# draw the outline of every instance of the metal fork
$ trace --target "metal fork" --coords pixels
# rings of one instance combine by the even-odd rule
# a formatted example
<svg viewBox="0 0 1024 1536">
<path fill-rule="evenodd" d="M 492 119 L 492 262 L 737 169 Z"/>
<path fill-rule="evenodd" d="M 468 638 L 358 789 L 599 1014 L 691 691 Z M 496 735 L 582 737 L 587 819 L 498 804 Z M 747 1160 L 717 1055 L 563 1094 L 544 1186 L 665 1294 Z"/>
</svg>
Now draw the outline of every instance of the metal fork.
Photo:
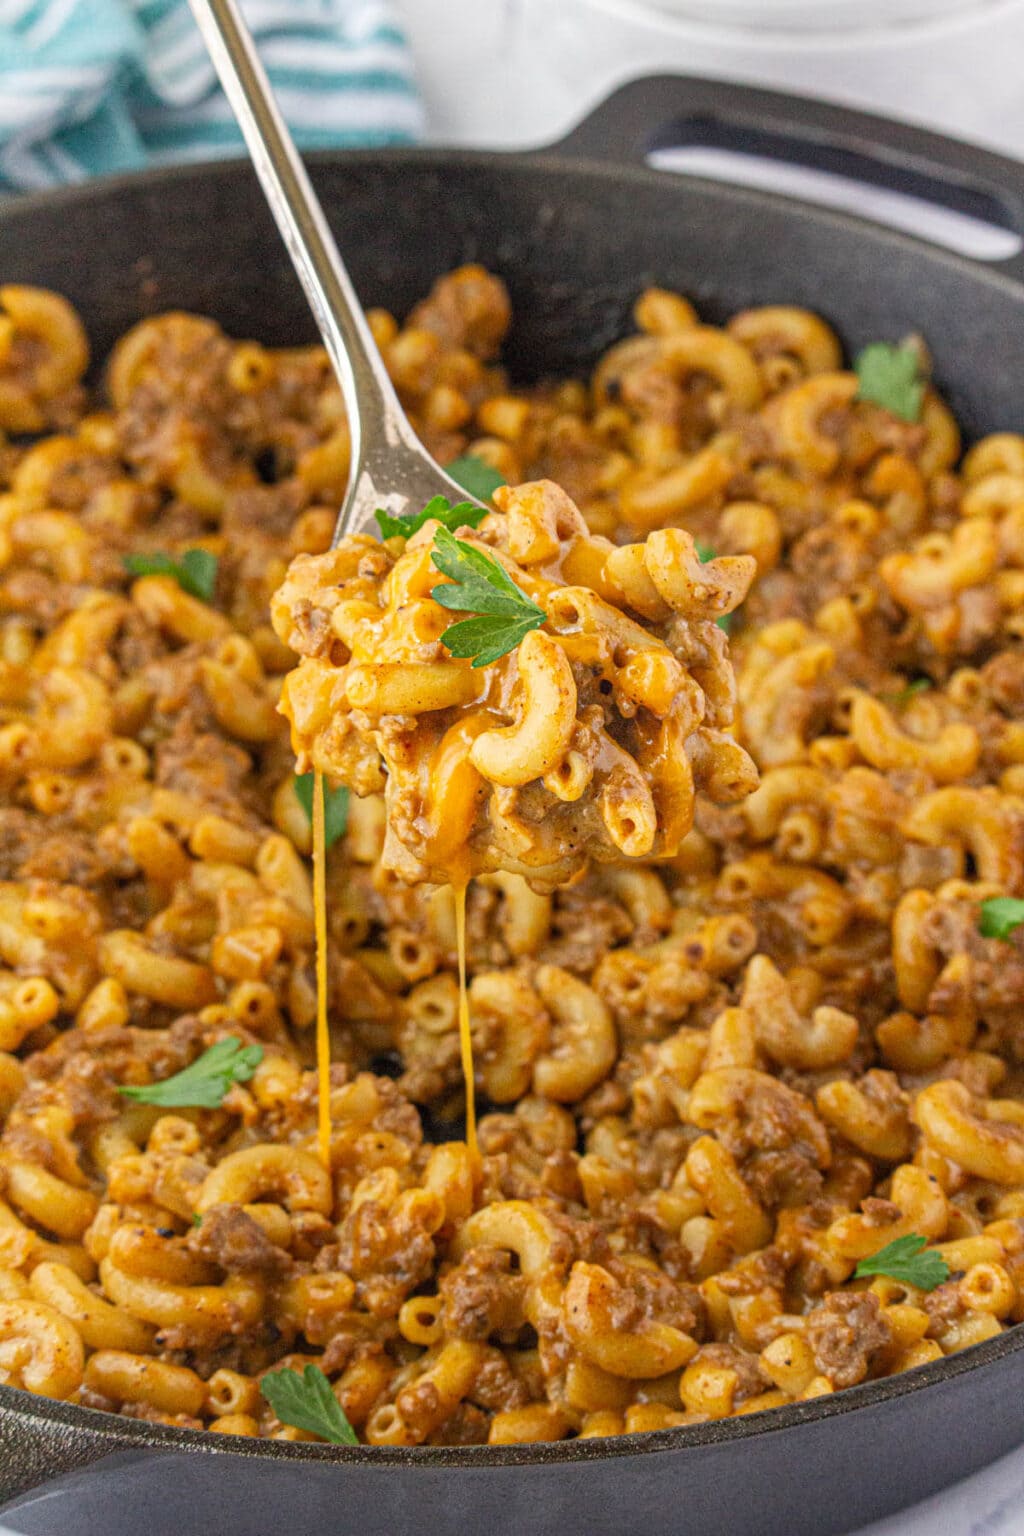
<svg viewBox="0 0 1024 1536">
<path fill-rule="evenodd" d="M 345 404 L 352 446 L 348 485 L 335 527 L 334 542 L 367 524 L 376 508 L 383 507 L 394 515 L 421 508 L 437 493 L 457 502 L 472 499 L 431 457 L 415 435 L 390 381 L 323 211 L 281 113 L 236 0 L 189 0 L 191 10 L 240 128 L 266 199 L 304 290 L 339 383 Z"/>
</svg>

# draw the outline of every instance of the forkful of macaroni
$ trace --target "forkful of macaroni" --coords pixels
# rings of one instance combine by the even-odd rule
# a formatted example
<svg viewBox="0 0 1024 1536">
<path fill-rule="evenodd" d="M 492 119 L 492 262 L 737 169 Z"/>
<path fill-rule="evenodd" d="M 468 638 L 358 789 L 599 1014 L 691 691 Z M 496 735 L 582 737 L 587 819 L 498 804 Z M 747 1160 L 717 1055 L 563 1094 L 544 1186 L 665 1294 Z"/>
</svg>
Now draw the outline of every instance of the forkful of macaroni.
<svg viewBox="0 0 1024 1536">
<path fill-rule="evenodd" d="M 189 0 L 342 387 L 351 442 L 350 476 L 329 553 L 296 559 L 272 606 L 276 632 L 301 658 L 281 697 L 301 773 L 311 769 L 318 1011 L 319 1150 L 329 1168 L 331 1149 L 326 957 L 325 775 L 361 796 L 384 790 L 388 818 L 383 866 L 407 881 L 450 885 L 455 892 L 468 1143 L 476 1162 L 474 1082 L 465 976 L 465 890 L 474 874 L 515 872 L 547 890 L 574 878 L 589 862 L 673 856 L 693 825 L 696 793 L 722 803 L 741 799 L 757 785 L 754 762 L 730 735 L 736 693 L 722 622 L 742 601 L 756 571 L 752 557 L 703 558 L 688 532 L 664 528 L 621 548 L 591 533 L 571 500 L 550 481 L 495 491 L 493 511 L 471 500 L 422 447 L 399 403 L 316 195 L 288 133 L 235 0 Z M 373 514 L 379 538 L 366 531 Z"/>
<path fill-rule="evenodd" d="M 431 457 L 412 429 L 388 375 L 325 216 L 281 114 L 236 0 L 190 0 L 191 9 L 243 136 L 266 198 L 305 293 L 343 395 L 351 448 L 348 482 L 335 529 L 335 545 L 366 524 L 379 508 L 390 518 L 413 518 L 439 496 L 447 503 L 463 500 L 463 490 Z M 312 803 L 317 1000 L 318 1138 L 321 1160 L 330 1167 L 329 1034 L 327 1011 L 327 942 L 324 784 L 319 771 L 314 773 Z M 459 939 L 464 1018 L 463 1058 L 470 1063 L 463 938 Z M 474 1139 L 471 1072 L 467 1080 L 469 1136 Z"/>
<path fill-rule="evenodd" d="M 384 866 L 407 881 L 464 884 L 473 876 L 500 870 L 520 874 L 541 890 L 565 884 L 592 859 L 604 862 L 674 855 L 692 826 L 697 791 L 719 804 L 743 799 L 757 784 L 756 766 L 730 734 L 736 697 L 726 635 L 718 621 L 742 603 L 755 571 L 749 555 L 702 559 L 692 537 L 682 529 L 658 529 L 641 542 L 619 547 L 591 532 L 569 497 L 550 481 L 496 490 L 496 511 L 436 500 L 420 516 L 397 522 L 381 513 L 384 541 L 353 533 L 326 554 L 297 556 L 271 607 L 276 633 L 301 658 L 281 693 L 300 770 L 312 769 L 362 795 L 384 792 L 387 814 Z"/>
<path fill-rule="evenodd" d="M 518 873 L 542 890 L 566 883 L 592 859 L 606 862 L 674 855 L 692 828 L 697 791 L 717 802 L 739 801 L 757 785 L 756 765 L 731 735 L 736 689 L 721 620 L 743 601 L 756 566 L 749 555 L 703 559 L 690 534 L 680 529 L 657 529 L 642 542 L 619 547 L 591 532 L 569 497 L 550 481 L 496 489 L 495 512 L 439 498 L 406 521 L 379 514 L 383 540 L 351 533 L 326 554 L 297 556 L 271 606 L 275 631 L 302 659 L 284 683 L 280 707 L 289 719 L 299 768 L 341 783 L 360 796 L 384 792 L 387 818 L 383 865 L 408 882 L 448 883 L 455 891 L 468 1143 L 475 1148 L 472 1054 L 465 990 L 465 889 L 472 876 L 497 870 Z M 322 880 L 322 809 L 313 829 L 320 892 Z"/>
</svg>

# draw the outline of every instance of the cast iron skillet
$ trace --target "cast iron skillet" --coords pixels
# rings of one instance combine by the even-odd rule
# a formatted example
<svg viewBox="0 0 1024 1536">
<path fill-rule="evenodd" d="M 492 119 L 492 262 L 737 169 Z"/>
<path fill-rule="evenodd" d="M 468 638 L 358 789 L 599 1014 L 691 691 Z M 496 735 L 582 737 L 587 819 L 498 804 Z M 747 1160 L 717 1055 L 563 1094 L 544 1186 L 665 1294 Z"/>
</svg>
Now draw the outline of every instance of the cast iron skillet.
<svg viewBox="0 0 1024 1536">
<path fill-rule="evenodd" d="M 1024 256 L 987 268 L 866 223 L 765 194 L 655 173 L 642 164 L 650 148 L 691 141 L 746 148 L 908 191 L 1024 233 L 1024 166 L 924 132 L 797 98 L 666 76 L 632 83 L 611 97 L 557 147 L 531 155 L 402 150 L 312 156 L 313 174 L 364 301 L 404 312 L 442 272 L 469 258 L 482 261 L 509 281 L 517 320 L 508 359 L 520 377 L 578 372 L 629 328 L 629 309 L 639 289 L 653 281 L 688 293 L 712 321 L 748 304 L 795 301 L 826 313 L 851 348 L 918 329 L 929 338 L 939 383 L 969 433 L 1024 428 Z M 0 1494 L 11 1530 L 67 1536 L 272 1536 L 481 1536 L 827 1536 L 855 1528 L 966 1475 L 1024 1440 L 1024 1326 L 932 1365 L 829 1397 L 729 1422 L 618 1439 L 503 1448 L 348 1449 L 236 1439 L 148 1425 L 0 1388 Z M 278 344 L 313 338 L 305 304 L 248 165 L 228 163 L 123 178 L 10 204 L 0 219 L 0 278 L 56 287 L 84 312 L 98 358 L 140 316 L 178 305 L 219 319 L 229 331 Z"/>
</svg>

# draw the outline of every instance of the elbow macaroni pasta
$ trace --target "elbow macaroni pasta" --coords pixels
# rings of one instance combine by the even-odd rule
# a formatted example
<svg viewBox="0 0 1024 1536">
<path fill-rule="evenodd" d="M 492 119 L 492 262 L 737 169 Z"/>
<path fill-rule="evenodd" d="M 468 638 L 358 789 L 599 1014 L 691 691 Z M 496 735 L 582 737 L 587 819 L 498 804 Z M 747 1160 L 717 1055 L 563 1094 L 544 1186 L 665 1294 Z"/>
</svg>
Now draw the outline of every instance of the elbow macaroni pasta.
<svg viewBox="0 0 1024 1536">
<path fill-rule="evenodd" d="M 266 349 L 183 313 L 145 320 L 117 344 L 100 395 L 84 392 L 85 332 L 63 299 L 19 286 L 0 289 L 0 1202 L 0 1380 L 17 1388 L 136 1417 L 249 1437 L 308 1438 L 276 1420 L 259 1388 L 266 1370 L 317 1363 L 365 1444 L 495 1444 L 627 1433 L 754 1413 L 927 1363 L 1024 1321 L 1024 1106 L 1019 1069 L 1024 940 L 982 937 L 979 903 L 1024 890 L 1024 438 L 1000 431 L 959 455 L 957 427 L 934 389 L 915 425 L 860 400 L 826 321 L 790 306 L 767 306 L 706 327 L 684 297 L 654 288 L 637 302 L 638 334 L 609 349 L 591 379 L 515 388 L 496 359 L 510 310 L 499 281 L 473 266 L 445 277 L 404 324 L 373 311 L 371 327 L 417 430 L 444 461 L 471 450 L 510 481 L 472 540 L 503 561 L 549 616 L 515 656 L 477 673 L 443 653 L 427 532 L 404 545 L 358 538 L 328 552 L 350 448 L 340 399 L 320 349 Z M 334 1046 L 329 1176 L 317 1156 L 310 827 L 297 796 L 281 697 L 314 761 L 354 788 L 347 830 L 328 852 L 328 997 Z M 227 1036 L 264 1048 L 259 1068 L 215 1109 L 158 1109 L 116 1091 L 172 1076 Z M 481 1160 L 476 1169 L 462 1139 L 455 906 L 446 884 L 464 856 L 467 932 Z M 952 1276 L 933 1292 L 853 1273 L 859 1260 L 913 1231 L 945 1257 Z M 123 554 L 196 548 L 219 557 L 214 601 L 188 596 L 169 575 L 127 576 Z"/>
</svg>

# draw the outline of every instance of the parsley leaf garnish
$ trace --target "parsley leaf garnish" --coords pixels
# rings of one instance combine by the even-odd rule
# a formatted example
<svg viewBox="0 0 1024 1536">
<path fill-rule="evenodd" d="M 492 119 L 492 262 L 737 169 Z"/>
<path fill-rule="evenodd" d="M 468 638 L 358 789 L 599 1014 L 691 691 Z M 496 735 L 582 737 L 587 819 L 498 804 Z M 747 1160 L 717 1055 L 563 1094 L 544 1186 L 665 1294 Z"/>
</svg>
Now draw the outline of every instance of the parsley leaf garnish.
<svg viewBox="0 0 1024 1536">
<path fill-rule="evenodd" d="M 337 790 L 324 783 L 324 833 L 325 849 L 331 847 L 347 830 L 350 794 L 346 786 L 340 786 Z M 310 772 L 294 777 L 294 792 L 312 826 L 313 816 L 314 773 Z"/>
<path fill-rule="evenodd" d="M 897 346 L 882 342 L 867 345 L 855 359 L 855 369 L 859 382 L 857 398 L 879 405 L 906 422 L 915 423 L 920 421 L 926 385 L 919 371 L 920 358 L 917 349 L 909 345 Z"/>
<path fill-rule="evenodd" d="M 489 499 L 497 488 L 507 483 L 502 475 L 477 455 L 467 454 L 455 459 L 444 466 L 446 473 L 460 485 L 471 495 L 483 500 Z"/>
<path fill-rule="evenodd" d="M 237 1037 L 227 1037 L 211 1046 L 186 1068 L 168 1079 L 144 1086 L 121 1086 L 118 1091 L 124 1096 L 140 1102 L 165 1107 L 219 1108 L 232 1083 L 249 1081 L 263 1057 L 263 1047 L 257 1044 L 244 1046 Z"/>
<path fill-rule="evenodd" d="M 334 1444 L 358 1445 L 358 1439 L 322 1370 L 314 1364 L 307 1364 L 302 1375 L 293 1369 L 286 1368 L 266 1374 L 262 1379 L 260 1391 L 281 1423 L 309 1431 Z"/>
<path fill-rule="evenodd" d="M 885 693 L 880 696 L 887 702 L 900 706 L 908 702 L 917 695 L 933 687 L 931 678 L 921 676 L 914 679 L 903 688 L 889 693 Z"/>
<path fill-rule="evenodd" d="M 452 505 L 444 496 L 439 495 L 432 498 L 421 512 L 393 516 L 383 509 L 377 509 L 374 514 L 383 539 L 399 536 L 408 539 L 431 519 L 438 519 L 446 529 L 452 532 L 463 526 L 476 527 L 487 514 L 487 508 L 466 500 Z"/>
<path fill-rule="evenodd" d="M 924 1291 L 931 1291 L 948 1279 L 951 1272 L 949 1266 L 940 1253 L 927 1249 L 927 1238 L 913 1233 L 893 1240 L 873 1255 L 860 1261 L 855 1270 L 855 1278 L 863 1278 L 875 1275 L 884 1275 Z"/>
<path fill-rule="evenodd" d="M 436 532 L 431 557 L 436 568 L 450 578 L 450 583 L 435 586 L 431 593 L 434 600 L 447 609 L 478 615 L 449 626 L 440 637 L 452 656 L 471 660 L 474 668 L 486 666 L 515 649 L 526 635 L 547 620 L 545 610 L 532 601 L 512 580 L 498 561 L 442 528 Z"/>
<path fill-rule="evenodd" d="M 157 551 L 146 554 L 131 554 L 123 557 L 123 565 L 133 576 L 168 575 L 172 577 L 186 593 L 204 602 L 210 602 L 214 594 L 218 565 L 218 557 L 201 548 L 189 548 L 178 561 L 165 552 Z"/>
<path fill-rule="evenodd" d="M 695 544 L 696 552 L 701 563 L 705 564 L 716 557 L 716 552 L 712 547 L 698 540 Z M 731 612 L 720 616 L 716 621 L 716 625 L 726 634 L 730 634 L 733 616 Z"/>
<path fill-rule="evenodd" d="M 978 926 L 981 936 L 1009 941 L 1014 931 L 1024 923 L 1024 900 L 1010 897 L 997 897 L 982 901 Z"/>
<path fill-rule="evenodd" d="M 517 648 L 527 634 L 543 621 L 543 614 L 540 618 L 525 617 L 516 621 L 497 617 L 483 616 L 463 621 L 449 627 L 440 638 L 453 657 L 470 660 L 474 669 L 488 666 Z"/>
</svg>

